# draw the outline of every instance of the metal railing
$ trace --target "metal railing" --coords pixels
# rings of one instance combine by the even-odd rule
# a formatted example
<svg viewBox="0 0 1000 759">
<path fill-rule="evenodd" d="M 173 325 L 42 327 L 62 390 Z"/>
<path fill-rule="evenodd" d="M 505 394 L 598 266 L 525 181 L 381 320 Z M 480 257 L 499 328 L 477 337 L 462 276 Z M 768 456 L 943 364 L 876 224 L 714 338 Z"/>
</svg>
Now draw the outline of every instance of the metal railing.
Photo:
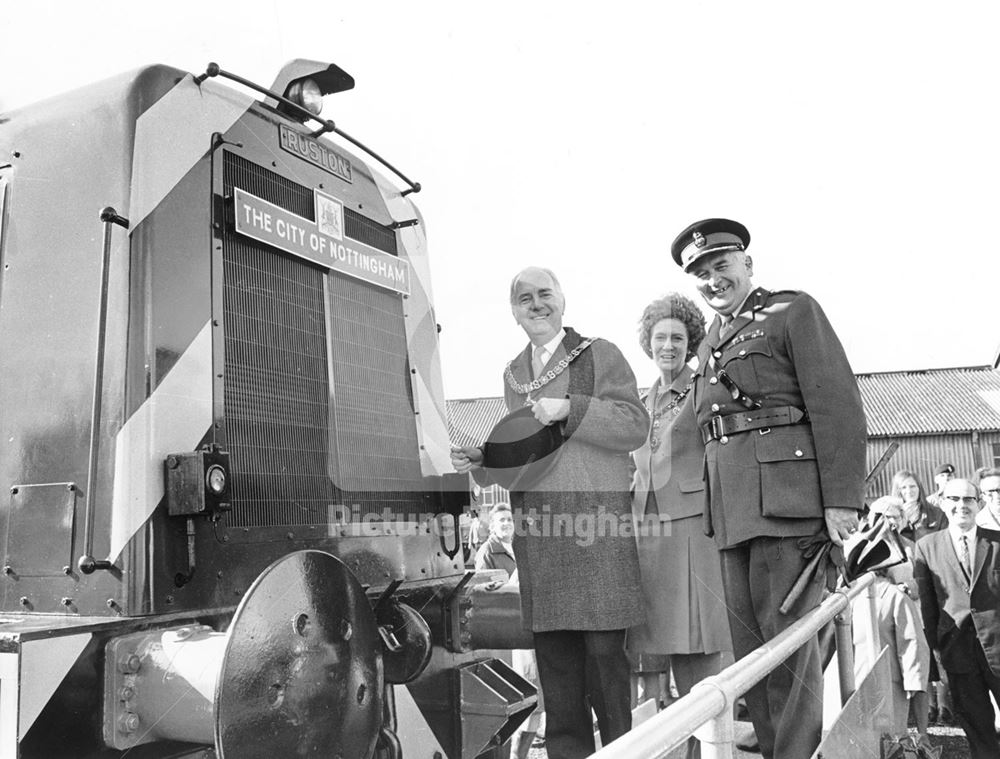
<svg viewBox="0 0 1000 759">
<path fill-rule="evenodd" d="M 687 695 L 592 755 L 591 759 L 662 759 L 693 735 L 701 740 L 701 759 L 732 759 L 734 747 L 734 703 L 739 697 L 765 677 L 832 620 L 837 619 L 838 662 L 842 704 L 854 692 L 853 651 L 849 656 L 850 628 L 849 606 L 852 599 L 867 591 L 870 614 L 855 620 L 855 624 L 870 625 L 869 636 L 873 649 L 869 660 L 874 662 L 881 648 L 875 614 L 874 596 L 870 590 L 875 577 L 870 572 L 845 588 L 838 589 L 814 609 L 777 636 L 724 670 L 697 683 Z"/>
</svg>

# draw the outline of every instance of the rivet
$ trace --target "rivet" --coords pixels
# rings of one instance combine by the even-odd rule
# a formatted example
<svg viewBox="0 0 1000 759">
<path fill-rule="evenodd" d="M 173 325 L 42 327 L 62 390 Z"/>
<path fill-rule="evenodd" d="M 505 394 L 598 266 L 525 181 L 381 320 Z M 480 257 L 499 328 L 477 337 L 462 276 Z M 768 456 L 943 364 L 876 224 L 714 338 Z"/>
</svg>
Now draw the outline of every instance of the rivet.
<svg viewBox="0 0 1000 759">
<path fill-rule="evenodd" d="M 720 406 L 718 404 L 714 403 L 711 405 L 711 409 L 713 412 L 717 412 L 720 410 Z"/>
<path fill-rule="evenodd" d="M 800 457 L 804 455 L 802 450 L 798 449 L 796 449 L 794 453 L 796 457 Z"/>
<path fill-rule="evenodd" d="M 140 723 L 138 715 L 133 712 L 125 712 L 119 719 L 119 727 L 121 732 L 126 733 L 132 733 L 138 730 Z"/>
<path fill-rule="evenodd" d="M 3 568 L 3 573 L 8 576 L 14 574 L 14 572 L 13 567 L 9 565 L 5 565 Z"/>
<path fill-rule="evenodd" d="M 24 596 L 22 596 L 19 600 L 20 605 L 24 606 L 28 606 L 30 605 L 30 601 L 28 597 Z"/>
<path fill-rule="evenodd" d="M 73 602 L 72 598 L 68 597 L 65 597 L 61 598 L 61 604 L 65 606 L 71 606 Z"/>
<path fill-rule="evenodd" d="M 120 661 L 120 668 L 123 673 L 128 674 L 133 674 L 139 671 L 141 667 L 141 659 L 137 654 L 132 653 L 122 657 Z"/>
<path fill-rule="evenodd" d="M 713 355 L 716 359 L 718 359 L 722 357 L 722 352 L 720 351 L 715 351 Z"/>
<path fill-rule="evenodd" d="M 713 376 L 709 380 L 709 384 L 714 385 L 718 383 L 718 378 Z"/>
<path fill-rule="evenodd" d="M 742 356 L 746 355 L 746 351 L 745 349 L 741 349 L 739 352 L 739 355 Z"/>
<path fill-rule="evenodd" d="M 720 439 L 720 443 L 724 445 L 728 443 L 730 441 L 729 440 L 728 436 L 722 436 Z"/>
<path fill-rule="evenodd" d="M 119 692 L 119 699 L 122 701 L 127 701 L 134 696 L 134 689 L 129 686 L 123 686 Z"/>
</svg>

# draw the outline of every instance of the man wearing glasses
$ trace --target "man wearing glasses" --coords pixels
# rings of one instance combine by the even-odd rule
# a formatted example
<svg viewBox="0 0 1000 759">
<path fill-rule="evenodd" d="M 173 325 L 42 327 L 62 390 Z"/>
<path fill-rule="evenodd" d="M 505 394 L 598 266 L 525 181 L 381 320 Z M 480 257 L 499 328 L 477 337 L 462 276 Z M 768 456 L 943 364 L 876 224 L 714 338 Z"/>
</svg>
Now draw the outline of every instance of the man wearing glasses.
<svg viewBox="0 0 1000 759">
<path fill-rule="evenodd" d="M 784 614 L 779 609 L 808 562 L 807 543 L 815 549 L 829 538 L 839 545 L 856 527 L 863 500 L 866 428 L 859 391 L 844 350 L 818 303 L 799 291 L 770 291 L 752 286 L 753 262 L 745 252 L 751 237 L 743 224 L 725 219 L 707 219 L 687 227 L 672 244 L 673 259 L 692 277 L 695 287 L 717 315 L 701 347 L 693 394 L 696 414 L 706 446 L 706 527 L 721 549 L 724 586 L 736 658 L 740 658 L 781 633 L 821 601 L 822 571 Z M 818 643 L 814 638 L 745 695 L 762 753 L 766 757 L 808 757 L 820 742 L 822 719 L 822 671 Z"/>
<path fill-rule="evenodd" d="M 982 473 L 979 486 L 984 507 L 976 516 L 976 525 L 990 529 L 1000 531 L 1000 469 L 989 469 Z"/>
<path fill-rule="evenodd" d="M 981 502 L 976 486 L 964 479 L 954 479 L 945 484 L 940 503 L 949 521 L 949 528 L 926 536 L 918 541 L 914 561 L 914 573 L 918 588 L 925 632 L 929 645 L 939 653 L 941 662 L 948 675 L 954 714 L 966 734 L 972 759 L 994 759 L 1000 755 L 1000 743 L 994 730 L 994 717 L 990 694 L 1000 702 L 1000 532 L 976 525 Z M 986 475 L 981 483 L 992 491 L 989 498 L 995 501 L 1000 477 Z"/>
</svg>

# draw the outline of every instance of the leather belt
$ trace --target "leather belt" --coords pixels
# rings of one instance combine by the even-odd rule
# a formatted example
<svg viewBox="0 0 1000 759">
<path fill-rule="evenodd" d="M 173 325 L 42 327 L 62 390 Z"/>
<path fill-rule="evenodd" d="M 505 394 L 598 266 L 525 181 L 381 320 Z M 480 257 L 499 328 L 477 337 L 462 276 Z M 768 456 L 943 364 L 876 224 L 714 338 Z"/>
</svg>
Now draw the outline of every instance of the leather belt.
<svg viewBox="0 0 1000 759">
<path fill-rule="evenodd" d="M 791 406 L 764 408 L 721 416 L 717 415 L 710 418 L 709 422 L 700 426 L 703 440 L 706 444 L 714 439 L 725 443 L 728 436 L 754 430 L 760 430 L 762 435 L 774 427 L 787 426 L 801 423 L 807 419 L 806 413 L 801 409 Z"/>
</svg>

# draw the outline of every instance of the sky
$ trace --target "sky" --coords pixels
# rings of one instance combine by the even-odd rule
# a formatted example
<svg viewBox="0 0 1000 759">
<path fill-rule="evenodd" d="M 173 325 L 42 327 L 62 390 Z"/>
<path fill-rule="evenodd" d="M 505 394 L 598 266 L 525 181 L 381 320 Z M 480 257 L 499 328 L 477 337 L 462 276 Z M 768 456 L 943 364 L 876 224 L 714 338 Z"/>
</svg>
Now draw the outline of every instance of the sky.
<svg viewBox="0 0 1000 759">
<path fill-rule="evenodd" d="M 57 2 L 41 23 L 37 3 L 7 0 L 0 58 L 0 110 L 9 110 L 146 64 L 163 63 L 200 74 L 209 61 L 267 86 L 287 59 L 306 58 L 337 63 L 355 77 L 356 89 L 327 97 L 323 114 L 424 186 L 415 197 L 426 223 L 446 396 L 460 398 L 502 394 L 502 368 L 527 342 L 509 311 L 509 279 L 525 265 L 548 266 L 558 274 L 567 298 L 566 322 L 584 335 L 606 337 L 621 348 L 643 386 L 657 374 L 638 344 L 637 321 L 646 303 L 671 290 L 698 297 L 668 254 L 673 237 L 694 220 L 719 216 L 737 219 L 749 227 L 756 285 L 808 291 L 820 302 L 841 338 L 856 373 L 993 364 L 1000 341 L 1000 241 L 990 224 L 1000 218 L 1000 45 L 1000 5 L 987 2 L 635 2 L 362 2 L 176 1 L 151 11 L 138 2 Z"/>
</svg>

